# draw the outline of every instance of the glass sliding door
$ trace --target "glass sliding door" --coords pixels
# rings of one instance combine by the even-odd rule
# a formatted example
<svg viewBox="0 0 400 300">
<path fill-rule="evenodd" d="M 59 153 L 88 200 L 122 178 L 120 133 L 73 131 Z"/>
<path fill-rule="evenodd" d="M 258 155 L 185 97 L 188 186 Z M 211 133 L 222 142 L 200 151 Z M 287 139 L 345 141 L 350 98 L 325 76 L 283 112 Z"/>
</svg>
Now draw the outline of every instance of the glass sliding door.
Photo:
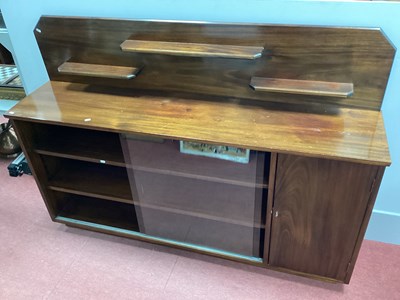
<svg viewBox="0 0 400 300">
<path fill-rule="evenodd" d="M 121 142 L 137 219 L 139 231 L 144 234 L 168 241 L 226 255 L 241 256 L 258 261 L 262 261 L 264 230 L 265 232 L 265 214 L 269 157 L 266 153 L 213 145 L 191 143 L 190 146 L 195 150 L 190 153 L 184 149 L 182 141 L 143 138 L 136 136 L 121 135 Z M 236 153 L 242 158 L 235 157 Z"/>
</svg>

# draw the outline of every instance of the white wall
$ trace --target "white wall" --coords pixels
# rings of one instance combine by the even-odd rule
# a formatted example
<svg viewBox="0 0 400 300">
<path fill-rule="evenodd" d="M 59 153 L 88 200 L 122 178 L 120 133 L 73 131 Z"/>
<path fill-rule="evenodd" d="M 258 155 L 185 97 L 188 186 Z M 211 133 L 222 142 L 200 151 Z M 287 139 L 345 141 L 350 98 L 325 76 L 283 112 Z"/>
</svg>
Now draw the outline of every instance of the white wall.
<svg viewBox="0 0 400 300">
<path fill-rule="evenodd" d="M 34 26 L 41 15 L 54 15 L 87 16 L 144 19 L 162 19 L 265 23 L 286 24 L 323 25 L 381 27 L 395 46 L 400 47 L 400 3 L 379 1 L 332 1 L 292 0 L 202 0 L 198 1 L 176 0 L 151 0 L 143 1 L 121 0 L 87 0 L 83 1 L 73 0 L 66 1 L 34 0 L 1 0 L 0 5 L 12 42 L 17 65 L 28 94 L 48 80 L 44 65 L 39 52 L 33 33 Z M 400 108 L 400 61 L 397 53 L 383 104 L 383 111 L 393 164 L 388 168 L 384 177 L 370 225 L 367 234 L 366 238 L 400 244 L 400 156 L 400 120 L 399 116 Z"/>
</svg>

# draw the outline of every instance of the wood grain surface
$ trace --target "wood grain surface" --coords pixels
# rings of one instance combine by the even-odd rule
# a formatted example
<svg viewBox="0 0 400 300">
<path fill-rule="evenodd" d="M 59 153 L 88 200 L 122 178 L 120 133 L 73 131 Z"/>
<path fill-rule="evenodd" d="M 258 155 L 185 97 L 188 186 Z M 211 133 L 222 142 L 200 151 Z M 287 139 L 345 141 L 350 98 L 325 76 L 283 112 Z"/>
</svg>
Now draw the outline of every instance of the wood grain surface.
<svg viewBox="0 0 400 300">
<path fill-rule="evenodd" d="M 301 103 L 310 107 L 341 106 L 379 110 L 383 98 L 395 51 L 393 47 L 378 29 L 263 25 L 257 24 L 221 24 L 194 22 L 140 21 L 85 18 L 55 17 L 42 17 L 36 27 L 41 30 L 35 33 L 49 76 L 51 80 L 89 83 L 134 89 L 155 90 L 165 93 L 184 92 L 220 96 L 234 96 L 238 98 L 290 103 Z M 265 47 L 262 57 L 254 60 L 221 58 L 190 57 L 143 53 L 130 53 L 121 51 L 120 45 L 126 40 L 138 40 L 152 42 L 194 43 L 226 46 Z M 279 93 L 258 93 L 249 87 L 250 78 L 257 77 L 350 83 L 354 83 L 354 94 L 349 101 L 339 97 L 320 98 L 320 96 L 298 95 Z M 79 77 L 58 73 L 57 68 L 66 61 L 91 64 L 105 64 L 129 67 L 144 66 L 140 76 L 130 81 L 102 78 Z"/>
<path fill-rule="evenodd" d="M 51 190 L 47 189 L 48 183 L 47 171 L 42 159 L 41 159 L 40 155 L 34 152 L 34 148 L 32 145 L 32 136 L 35 135 L 34 128 L 32 128 L 28 122 L 24 122 L 18 121 L 13 120 L 12 123 L 17 136 L 32 173 L 43 199 L 47 209 L 52 220 L 54 220 L 57 213 L 57 204 L 55 201 L 54 194 Z"/>
<path fill-rule="evenodd" d="M 92 64 L 81 63 L 71 62 L 66 62 L 58 67 L 58 72 L 62 74 L 75 75 L 81 76 L 96 77 L 112 78 L 119 79 L 123 79 L 127 80 L 135 78 L 140 70 L 140 68 L 127 67 L 119 66 L 106 65 Z"/>
<path fill-rule="evenodd" d="M 278 155 L 277 175 L 275 188 L 274 209 L 272 225 L 269 263 L 273 266 L 345 281 L 348 270 L 359 233 L 366 211 L 375 178 L 380 167 L 353 163 L 288 155 Z"/>
<path fill-rule="evenodd" d="M 359 233 L 357 239 L 351 261 L 348 267 L 347 273 L 344 282 L 349 283 L 353 272 L 358 255 L 367 229 L 370 218 L 372 214 L 374 205 L 385 170 L 385 167 L 379 167 L 368 201 L 368 203 Z"/>
<path fill-rule="evenodd" d="M 39 88 L 6 113 L 13 122 L 52 219 L 70 225 L 179 247 L 298 274 L 349 283 L 351 275 L 385 167 L 391 163 L 380 109 L 394 55 L 394 48 L 378 29 L 202 23 L 198 22 L 141 21 L 83 18 L 41 17 L 35 32 L 51 81 Z M 270 156 L 259 155 L 251 182 L 213 173 L 194 173 L 189 168 L 162 168 L 130 161 L 119 143 L 120 134 L 135 135 L 135 138 L 184 140 L 270 152 Z M 232 254 L 143 235 L 135 232 L 144 222 L 130 217 L 141 210 L 148 210 L 154 235 L 171 238 L 194 219 L 198 222 L 191 237 L 177 240 L 240 253 Z M 45 143 L 53 134 L 72 135 L 63 142 Z M 81 140 L 65 151 L 61 149 L 76 138 Z M 223 248 L 217 247 L 224 238 L 232 239 Z M 144 66 L 136 80 L 127 80 L 139 72 L 138 66 Z M 141 186 L 141 192 L 134 188 L 136 182 Z M 171 221 L 168 226 L 159 226 L 164 221 Z M 268 190 L 254 187 L 264 187 L 268 178 Z M 144 155 L 155 153 L 144 149 Z M 253 90 L 249 84 L 253 77 Z M 102 147 L 109 139 L 110 145 Z"/>
<path fill-rule="evenodd" d="M 133 231 L 137 231 L 139 230 L 136 218 L 135 206 L 125 203 L 120 203 L 89 197 L 78 195 L 74 195 L 66 193 L 57 192 L 56 195 L 57 202 L 66 203 L 60 207 L 57 217 L 65 217 L 88 222 L 92 222 L 96 224 L 100 224 L 117 228 L 127 229 Z"/>
<path fill-rule="evenodd" d="M 129 52 L 146 53 L 163 54 L 180 56 L 203 57 L 218 57 L 244 59 L 255 59 L 261 57 L 264 49 L 263 47 L 246 46 L 224 45 L 209 44 L 187 43 L 169 42 L 151 41 L 127 40 L 120 45 L 122 51 Z"/>
<path fill-rule="evenodd" d="M 272 92 L 294 94 L 316 95 L 328 97 L 338 97 L 347 98 L 353 94 L 353 83 L 324 82 L 320 81 L 295 80 L 275 78 L 270 78 L 252 77 L 251 80 L 250 85 L 255 91 L 266 92 Z"/>
<path fill-rule="evenodd" d="M 117 201 L 134 203 L 126 169 L 112 166 L 107 166 L 100 164 L 89 163 L 78 161 L 47 156 L 43 156 L 43 160 L 46 165 L 50 162 L 54 161 L 60 165 L 59 171 L 53 172 L 48 172 L 47 177 L 49 178 L 48 185 L 51 189 L 67 191 L 79 191 L 84 193 L 88 196 L 96 196 L 101 195 L 105 199 Z"/>
<path fill-rule="evenodd" d="M 197 141 L 221 145 L 241 147 L 256 150 L 295 154 L 307 156 L 321 157 L 380 165 L 390 165 L 390 157 L 381 112 L 343 108 L 316 112 L 281 110 L 281 104 L 277 107 L 270 103 L 260 102 L 252 103 L 235 99 L 188 99 L 180 97 L 169 97 L 145 94 L 134 92 L 123 95 L 121 90 L 103 88 L 99 89 L 83 84 L 60 82 L 49 82 L 38 89 L 5 114 L 11 118 L 109 131 L 130 133 L 182 140 Z"/>
<path fill-rule="evenodd" d="M 276 153 L 271 153 L 270 159 L 269 170 L 269 179 L 266 205 L 265 210 L 266 208 L 265 214 L 266 220 L 265 225 L 267 229 L 265 231 L 264 244 L 263 264 L 267 267 L 269 262 L 270 240 L 272 216 L 273 205 L 275 186 L 276 174 L 276 170 L 278 154 Z"/>
</svg>

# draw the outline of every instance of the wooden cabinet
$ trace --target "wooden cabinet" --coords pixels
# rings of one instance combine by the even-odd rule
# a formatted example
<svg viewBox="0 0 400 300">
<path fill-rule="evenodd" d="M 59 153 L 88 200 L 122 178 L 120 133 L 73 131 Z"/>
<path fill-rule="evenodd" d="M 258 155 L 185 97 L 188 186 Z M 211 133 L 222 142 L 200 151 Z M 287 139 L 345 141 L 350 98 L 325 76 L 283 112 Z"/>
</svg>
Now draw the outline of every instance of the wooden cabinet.
<svg viewBox="0 0 400 300">
<path fill-rule="evenodd" d="M 348 275 L 353 254 L 358 239 L 369 202 L 373 201 L 374 186 L 379 184 L 382 168 L 377 166 L 323 159 L 280 154 L 277 163 L 275 192 L 271 230 L 271 240 L 269 261 L 270 265 L 295 271 L 313 274 L 344 281 Z"/>
<path fill-rule="evenodd" d="M 73 226 L 185 249 L 264 267 L 336 282 L 349 282 L 385 168 L 391 163 L 380 108 L 394 52 L 390 44 L 378 30 L 257 25 L 191 23 L 42 17 L 35 32 L 51 80 L 23 100 L 6 114 L 12 120 L 52 220 Z M 230 149 L 249 154 L 248 159 L 241 162 L 185 153 L 179 149 L 182 142 L 190 142 L 211 149 Z M 313 35 L 309 44 L 299 37 Z"/>
</svg>

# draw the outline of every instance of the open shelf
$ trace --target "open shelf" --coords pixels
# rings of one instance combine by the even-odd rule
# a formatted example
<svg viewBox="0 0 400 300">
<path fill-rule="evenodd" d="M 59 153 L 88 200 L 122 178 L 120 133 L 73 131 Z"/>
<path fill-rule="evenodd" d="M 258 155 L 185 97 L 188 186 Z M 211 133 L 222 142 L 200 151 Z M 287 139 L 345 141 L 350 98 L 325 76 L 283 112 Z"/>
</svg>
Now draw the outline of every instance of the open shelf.
<svg viewBox="0 0 400 300">
<path fill-rule="evenodd" d="M 179 141 L 167 140 L 161 143 L 132 139 L 115 133 L 41 124 L 35 124 L 34 128 L 37 133 L 35 139 L 34 148 L 37 153 L 44 155 L 71 159 L 122 167 L 128 167 L 136 170 L 150 172 L 163 175 L 168 175 L 229 184 L 247 187 L 264 188 L 268 187 L 265 169 L 269 170 L 269 153 L 250 151 L 250 162 L 245 164 L 194 155 L 184 154 L 179 151 Z"/>
<path fill-rule="evenodd" d="M 98 227 L 110 226 L 116 230 L 122 229 L 143 234 L 150 238 L 153 237 L 162 239 L 167 243 L 179 243 L 183 246 L 197 245 L 203 247 L 210 247 L 210 250 L 215 249 L 252 257 L 262 257 L 262 251 L 263 235 L 264 229 L 254 228 L 212 220 L 201 218 L 194 216 L 177 214 L 156 209 L 146 208 L 138 208 L 132 205 L 65 193 L 55 193 L 56 198 L 57 210 L 56 220 L 64 220 L 89 222 Z"/>
<path fill-rule="evenodd" d="M 122 66 L 106 65 L 71 62 L 65 62 L 58 67 L 58 72 L 62 74 L 81 76 L 96 77 L 112 78 L 117 79 L 123 79 L 127 80 L 135 78 L 139 72 L 140 68 Z"/>
<path fill-rule="evenodd" d="M 37 153 L 41 154 L 67 158 L 112 165 L 125 167 L 125 163 L 120 142 L 119 134 L 108 132 L 67 127 L 63 127 L 54 125 L 34 124 L 36 134 L 34 146 Z"/>
<path fill-rule="evenodd" d="M 323 81 L 303 80 L 284 79 L 278 78 L 272 78 L 252 77 L 251 80 L 250 85 L 255 91 L 270 92 L 286 93 L 291 94 L 299 94 L 323 96 L 332 97 L 338 97 L 345 98 L 350 97 L 353 93 L 353 83 L 327 82 Z"/>
<path fill-rule="evenodd" d="M 265 223 L 265 217 L 262 209 L 266 190 L 214 182 L 203 181 L 190 178 L 164 175 L 112 166 L 79 161 L 49 156 L 41 156 L 48 173 L 48 188 L 53 191 L 98 198 L 104 200 L 115 201 L 166 212 L 212 220 L 249 227 L 263 228 Z"/>
<path fill-rule="evenodd" d="M 149 53 L 158 54 L 163 54 L 180 56 L 203 57 L 217 57 L 241 59 L 255 59 L 261 57 L 264 47 L 250 46 L 224 45 L 180 42 L 151 41 L 141 40 L 126 40 L 120 45 L 122 51 L 127 52 Z"/>
<path fill-rule="evenodd" d="M 76 161 L 59 158 L 55 158 L 43 156 L 45 165 L 57 165 L 52 168 L 56 171 L 49 171 L 48 188 L 52 190 L 71 193 L 88 196 L 91 196 L 104 199 L 128 203 L 133 203 L 133 199 L 127 173 L 125 168 Z"/>
<path fill-rule="evenodd" d="M 128 204 L 108 201 L 89 197 L 63 193 L 56 193 L 57 199 L 58 212 L 57 216 L 83 221 L 135 231 L 139 231 L 136 215 L 135 207 Z"/>
</svg>

